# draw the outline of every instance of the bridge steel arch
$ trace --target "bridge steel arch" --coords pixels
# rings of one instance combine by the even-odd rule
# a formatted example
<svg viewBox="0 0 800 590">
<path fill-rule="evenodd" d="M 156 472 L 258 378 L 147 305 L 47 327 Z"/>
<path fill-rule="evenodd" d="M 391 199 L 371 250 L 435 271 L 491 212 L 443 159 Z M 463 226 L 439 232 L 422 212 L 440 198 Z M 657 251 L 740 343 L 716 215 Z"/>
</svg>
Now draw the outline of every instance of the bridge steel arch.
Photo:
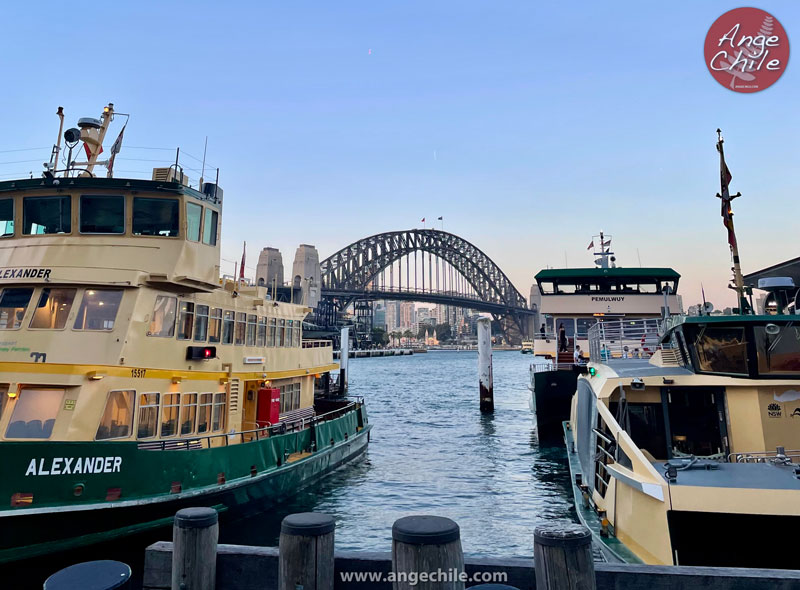
<svg viewBox="0 0 800 590">
<path fill-rule="evenodd" d="M 353 300 L 359 298 L 359 294 L 369 295 L 378 291 L 369 291 L 368 286 L 383 270 L 404 257 L 419 252 L 428 252 L 445 261 L 461 274 L 477 295 L 479 300 L 450 295 L 429 289 L 427 293 L 417 295 L 427 301 L 447 303 L 491 312 L 497 316 L 508 315 L 513 317 L 521 332 L 525 331 L 521 316 L 530 314 L 525 298 L 514 286 L 502 270 L 478 247 L 455 234 L 434 229 L 410 229 L 399 231 L 385 232 L 364 238 L 340 250 L 321 262 L 322 294 L 329 297 L 338 295 Z M 388 299 L 415 298 L 414 293 L 401 297 L 397 294 L 385 293 Z"/>
</svg>

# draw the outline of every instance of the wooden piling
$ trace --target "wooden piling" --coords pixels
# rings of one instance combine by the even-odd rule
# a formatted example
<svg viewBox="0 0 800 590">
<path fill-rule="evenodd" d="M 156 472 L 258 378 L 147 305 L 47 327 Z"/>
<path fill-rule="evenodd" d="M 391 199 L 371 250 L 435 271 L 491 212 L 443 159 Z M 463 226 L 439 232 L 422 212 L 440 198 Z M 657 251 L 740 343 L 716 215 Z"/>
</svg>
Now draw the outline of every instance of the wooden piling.
<svg viewBox="0 0 800 590">
<path fill-rule="evenodd" d="M 590 531 L 584 526 L 570 523 L 535 527 L 534 533 L 534 557 L 536 586 L 536 590 L 595 590 L 596 586 L 594 566 L 591 544 L 592 540 Z"/>
<path fill-rule="evenodd" d="M 334 590 L 334 537 L 335 521 L 330 515 L 316 513 L 299 513 L 287 516 L 282 522 L 279 540 L 279 553 L 278 590 Z"/>
<path fill-rule="evenodd" d="M 480 412 L 494 412 L 493 386 L 492 352 L 491 337 L 491 320 L 488 318 L 478 318 L 477 324 L 479 379 Z"/>
<path fill-rule="evenodd" d="M 458 525 L 450 519 L 442 517 L 425 515 L 400 518 L 394 524 L 392 530 L 393 545 L 392 554 L 393 590 L 463 590 L 465 586 L 464 581 L 464 561 Z"/>
<path fill-rule="evenodd" d="M 218 533 L 218 514 L 213 508 L 199 507 L 179 510 L 175 517 L 173 529 L 173 544 L 171 590 L 214 590 L 216 579 L 216 565 Z"/>
</svg>

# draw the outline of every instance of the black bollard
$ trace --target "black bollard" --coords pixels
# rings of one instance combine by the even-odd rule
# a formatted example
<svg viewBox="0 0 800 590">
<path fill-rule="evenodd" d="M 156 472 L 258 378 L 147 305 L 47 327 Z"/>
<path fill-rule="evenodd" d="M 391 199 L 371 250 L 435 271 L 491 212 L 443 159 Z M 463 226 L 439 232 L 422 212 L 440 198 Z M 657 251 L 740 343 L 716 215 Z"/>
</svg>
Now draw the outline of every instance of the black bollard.
<svg viewBox="0 0 800 590">
<path fill-rule="evenodd" d="M 393 543 L 392 554 L 393 590 L 464 590 L 464 562 L 459 527 L 453 520 L 443 517 L 422 515 L 405 517 L 397 520 L 393 525 L 392 532 Z"/>
<path fill-rule="evenodd" d="M 334 535 L 335 523 L 334 518 L 326 514 L 308 512 L 289 515 L 282 521 L 279 542 L 279 583 L 278 590 L 295 590 L 299 588 L 306 590 L 334 590 Z"/>
<path fill-rule="evenodd" d="M 534 531 L 534 559 L 536 583 L 536 590 L 594 590 L 596 586 L 594 565 L 591 545 L 592 541 L 590 530 L 584 526 L 576 524 L 537 526 Z"/>
<path fill-rule="evenodd" d="M 108 560 L 100 560 L 98 561 L 84 562 L 70 566 L 59 571 L 47 578 L 43 585 L 43 590 L 115 590 L 123 588 L 127 583 L 131 575 L 131 568 L 126 564 L 121 562 Z"/>
<path fill-rule="evenodd" d="M 173 547 L 171 585 L 171 590 L 214 590 L 216 581 L 216 567 L 218 532 L 218 514 L 213 508 L 200 507 L 180 509 L 175 516 L 173 530 Z"/>
</svg>

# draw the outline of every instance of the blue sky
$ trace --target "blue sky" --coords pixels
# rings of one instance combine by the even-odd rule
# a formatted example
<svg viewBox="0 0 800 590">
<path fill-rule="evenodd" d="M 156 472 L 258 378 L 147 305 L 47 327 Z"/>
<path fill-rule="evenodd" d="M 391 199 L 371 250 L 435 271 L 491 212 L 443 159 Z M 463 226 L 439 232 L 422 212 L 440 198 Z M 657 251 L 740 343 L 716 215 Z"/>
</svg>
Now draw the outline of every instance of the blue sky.
<svg viewBox="0 0 800 590">
<path fill-rule="evenodd" d="M 5 6 L 2 44 L 4 149 L 48 147 L 58 131 L 55 107 L 64 105 L 68 122 L 98 114 L 106 101 L 132 116 L 117 169 L 143 172 L 172 156 L 172 151 L 136 149 L 177 147 L 199 158 L 208 135 L 208 162 L 220 168 L 225 197 L 223 259 L 237 260 L 246 239 L 250 267 L 262 246 L 278 246 L 289 263 L 299 243 L 315 243 L 323 257 L 369 233 L 420 226 L 419 219 L 445 216 L 445 227 L 484 249 L 526 296 L 535 272 L 549 265 L 591 266 L 586 246 L 600 228 L 611 234 L 620 265 L 638 266 L 637 248 L 643 265 L 675 267 L 684 277 L 681 291 L 687 305 L 699 300 L 700 282 L 718 307 L 734 303 L 725 285 L 731 263 L 715 194 L 719 189 L 715 128 L 723 128 L 733 190 L 744 193 L 734 207 L 745 272 L 800 255 L 792 240 L 797 234 L 800 69 L 793 56 L 783 77 L 769 89 L 751 95 L 731 92 L 713 80 L 703 62 L 705 32 L 717 17 L 739 4 L 715 1 L 670 3 L 610 2 L 535 3 L 531 2 L 146 2 L 114 3 L 15 3 Z M 800 27 L 800 8 L 795 1 L 758 3 L 779 19 L 792 41 Z M 47 158 L 49 149 L 0 155 L 0 176 L 42 168 L 22 160 Z"/>
</svg>

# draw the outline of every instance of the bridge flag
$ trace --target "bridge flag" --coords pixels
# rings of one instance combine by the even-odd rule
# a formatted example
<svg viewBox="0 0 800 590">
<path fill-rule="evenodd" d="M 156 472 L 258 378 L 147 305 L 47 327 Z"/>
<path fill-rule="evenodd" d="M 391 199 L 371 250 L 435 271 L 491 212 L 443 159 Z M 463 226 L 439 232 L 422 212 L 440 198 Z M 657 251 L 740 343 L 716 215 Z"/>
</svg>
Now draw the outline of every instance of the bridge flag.
<svg viewBox="0 0 800 590">
<path fill-rule="evenodd" d="M 592 240 L 587 248 L 587 250 L 591 250 L 594 246 L 594 244 L 593 240 Z"/>
<path fill-rule="evenodd" d="M 244 280 L 245 263 L 246 253 L 246 240 L 243 245 L 243 252 L 242 256 L 240 269 L 239 274 L 239 280 L 240 282 Z"/>
</svg>

